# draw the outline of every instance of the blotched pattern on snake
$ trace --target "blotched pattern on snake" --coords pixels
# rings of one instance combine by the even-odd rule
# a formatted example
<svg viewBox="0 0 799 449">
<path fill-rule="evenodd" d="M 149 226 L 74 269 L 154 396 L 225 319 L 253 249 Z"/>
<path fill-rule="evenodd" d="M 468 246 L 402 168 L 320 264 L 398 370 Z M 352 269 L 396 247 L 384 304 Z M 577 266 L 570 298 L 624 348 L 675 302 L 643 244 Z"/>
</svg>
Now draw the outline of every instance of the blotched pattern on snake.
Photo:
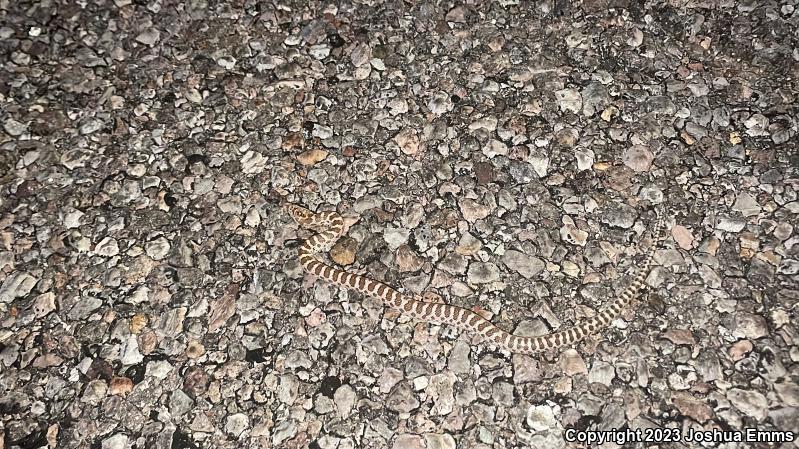
<svg viewBox="0 0 799 449">
<path fill-rule="evenodd" d="M 398 309 L 402 313 L 424 321 L 450 325 L 482 335 L 488 341 L 511 352 L 527 354 L 571 345 L 590 335 L 595 334 L 609 325 L 635 298 L 641 289 L 650 270 L 656 245 L 664 224 L 664 214 L 660 214 L 653 232 L 655 240 L 647 251 L 643 261 L 629 286 L 612 302 L 600 310 L 594 317 L 583 320 L 576 325 L 547 335 L 531 337 L 516 336 L 501 329 L 477 313 L 461 307 L 427 300 L 419 296 L 401 293 L 385 284 L 362 275 L 352 273 L 330 266 L 318 258 L 318 254 L 329 249 L 344 232 L 344 219 L 336 212 L 323 212 L 315 213 L 305 208 L 292 204 L 287 204 L 283 207 L 300 226 L 317 232 L 302 243 L 298 251 L 299 261 L 305 271 L 328 281 L 381 300 L 388 306 Z"/>
</svg>

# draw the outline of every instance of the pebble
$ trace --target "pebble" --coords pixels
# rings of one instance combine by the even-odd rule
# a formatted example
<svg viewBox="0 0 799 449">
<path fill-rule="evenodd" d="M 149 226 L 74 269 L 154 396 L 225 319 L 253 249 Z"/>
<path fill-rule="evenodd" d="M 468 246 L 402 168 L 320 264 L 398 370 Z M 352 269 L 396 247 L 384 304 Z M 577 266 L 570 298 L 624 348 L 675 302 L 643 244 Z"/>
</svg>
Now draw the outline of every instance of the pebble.
<svg viewBox="0 0 799 449">
<path fill-rule="evenodd" d="M 242 172 L 246 174 L 259 174 L 265 170 L 267 161 L 265 157 L 261 154 L 257 152 L 250 150 L 243 157 L 240 162 Z"/>
<path fill-rule="evenodd" d="M 396 436 L 392 445 L 392 449 L 428 449 L 422 437 L 418 435 L 412 434 L 400 434 Z"/>
<path fill-rule="evenodd" d="M 427 449 L 456 449 L 456 444 L 455 440 L 452 435 L 447 434 L 431 433 L 425 433 L 424 437 Z"/>
<path fill-rule="evenodd" d="M 631 228 L 634 224 L 637 217 L 637 212 L 635 208 L 625 204 L 615 203 L 611 203 L 602 211 L 601 218 L 602 222 L 610 226 L 625 229 Z"/>
<path fill-rule="evenodd" d="M 611 364 L 601 361 L 595 361 L 592 366 L 588 376 L 589 383 L 598 383 L 609 387 L 615 376 L 615 369 Z M 569 368 L 573 371 L 576 368 Z"/>
<path fill-rule="evenodd" d="M 595 156 L 594 152 L 590 149 L 586 148 L 575 148 L 574 152 L 577 162 L 577 166 L 578 170 L 582 171 L 591 169 L 593 167 L 595 160 Z"/>
<path fill-rule="evenodd" d="M 567 224 L 559 229 L 560 236 L 562 240 L 572 245 L 585 246 L 588 237 L 588 233 L 575 227 L 575 225 Z"/>
<path fill-rule="evenodd" d="M 160 39 L 160 31 L 156 28 L 149 27 L 145 29 L 135 37 L 136 41 L 145 45 L 152 46 L 157 43 Z"/>
<path fill-rule="evenodd" d="M 496 156 L 504 156 L 508 154 L 508 147 L 505 143 L 495 139 L 491 139 L 482 149 L 482 151 L 485 156 L 489 158 L 493 158 Z"/>
<path fill-rule="evenodd" d="M 13 118 L 7 118 L 4 123 L 4 129 L 10 136 L 17 137 L 23 135 L 27 130 L 27 126 L 23 123 L 18 121 Z"/>
<path fill-rule="evenodd" d="M 559 360 L 560 367 L 567 376 L 573 376 L 579 374 L 587 374 L 588 370 L 586 365 L 579 353 L 573 349 L 566 349 L 561 354 Z"/>
<path fill-rule="evenodd" d="M 102 440 L 101 447 L 103 449 L 127 449 L 129 446 L 129 441 L 128 436 L 118 433 Z"/>
<path fill-rule="evenodd" d="M 760 213 L 761 209 L 760 205 L 757 202 L 751 195 L 745 192 L 743 192 L 738 194 L 734 203 L 732 209 L 741 213 L 745 217 L 757 215 Z"/>
<path fill-rule="evenodd" d="M 339 416 L 343 419 L 349 417 L 355 404 L 357 397 L 355 390 L 349 385 L 345 384 L 338 388 L 334 394 L 333 399 Z"/>
<path fill-rule="evenodd" d="M 145 246 L 145 250 L 146 254 L 154 260 L 161 260 L 165 258 L 168 254 L 171 248 L 169 241 L 164 237 L 162 236 L 154 240 L 148 242 Z"/>
<path fill-rule="evenodd" d="M 683 249 L 688 250 L 694 248 L 694 237 L 690 230 L 681 225 L 674 225 L 671 229 L 671 234 L 677 244 Z"/>
<path fill-rule="evenodd" d="M 420 406 L 420 402 L 416 397 L 410 385 L 407 381 L 402 381 L 395 386 L 389 394 L 386 400 L 385 404 L 388 409 L 398 413 L 407 413 L 418 408 Z"/>
<path fill-rule="evenodd" d="M 555 418 L 555 413 L 551 406 L 544 404 L 538 405 L 531 406 L 527 409 L 526 418 L 525 418 L 527 426 L 535 431 L 540 432 L 556 428 L 559 425 Z"/>
<path fill-rule="evenodd" d="M 452 111 L 453 105 L 449 95 L 445 92 L 439 92 L 432 94 L 427 104 L 428 109 L 434 114 L 441 115 L 446 113 Z"/>
<path fill-rule="evenodd" d="M 695 398 L 688 393 L 680 392 L 682 393 L 677 393 L 672 396 L 672 401 L 681 414 L 689 417 L 700 423 L 704 423 L 713 418 L 714 414 L 712 408 L 703 401 Z"/>
<path fill-rule="evenodd" d="M 769 335 L 768 325 L 766 319 L 762 316 L 744 312 L 736 313 L 733 319 L 732 330 L 734 336 L 739 338 L 756 339 L 764 337 Z"/>
<path fill-rule="evenodd" d="M 356 256 L 357 242 L 353 239 L 349 237 L 345 237 L 340 239 L 339 239 L 329 252 L 330 257 L 337 265 L 346 266 L 353 264 L 355 262 Z"/>
<path fill-rule="evenodd" d="M 625 150 L 622 156 L 622 160 L 625 165 L 636 172 L 648 172 L 650 169 L 654 160 L 654 155 L 650 149 L 642 145 L 633 145 L 626 149 Z"/>
<path fill-rule="evenodd" d="M 583 106 L 583 101 L 580 92 L 575 89 L 569 88 L 555 91 L 555 98 L 561 110 L 572 112 L 576 114 L 580 112 Z"/>
<path fill-rule="evenodd" d="M 500 273 L 499 269 L 495 264 L 488 262 L 473 262 L 468 265 L 467 279 L 470 284 L 484 284 L 498 281 L 500 278 Z"/>
<path fill-rule="evenodd" d="M 759 421 L 763 420 L 768 415 L 768 401 L 764 395 L 756 391 L 737 388 L 732 388 L 727 393 L 727 397 L 733 406 L 746 416 L 749 416 Z"/>
<path fill-rule="evenodd" d="M 117 240 L 111 237 L 106 237 L 95 246 L 94 253 L 103 257 L 113 257 L 119 254 L 120 251 Z"/>
<path fill-rule="evenodd" d="M 511 250 L 507 250 L 502 257 L 502 262 L 510 269 L 516 271 L 529 280 L 544 270 L 545 266 L 544 262 L 536 257 L 530 256 L 519 251 Z"/>
<path fill-rule="evenodd" d="M 409 128 L 405 128 L 394 137 L 394 141 L 399 147 L 402 152 L 407 155 L 415 155 L 421 150 L 421 141 L 415 130 Z"/>
<path fill-rule="evenodd" d="M 410 236 L 410 231 L 406 229 L 390 227 L 386 227 L 383 234 L 384 241 L 387 243 L 390 250 L 395 251 L 401 246 L 407 243 Z"/>
<path fill-rule="evenodd" d="M 139 351 L 139 347 L 137 339 L 135 335 L 130 335 L 125 341 L 122 346 L 120 360 L 123 365 L 132 365 L 137 364 L 143 360 L 144 356 Z"/>
<path fill-rule="evenodd" d="M 752 351 L 754 345 L 748 340 L 742 340 L 737 342 L 731 346 L 728 352 L 732 360 L 736 361 L 740 360 Z"/>
<path fill-rule="evenodd" d="M 32 290 L 39 280 L 33 276 L 25 272 L 18 271 L 13 273 L 5 279 L 0 287 L 0 303 L 6 303 L 10 302 L 16 298 L 27 296 Z"/>
<path fill-rule="evenodd" d="M 461 212 L 463 216 L 468 222 L 472 223 L 485 218 L 490 214 L 491 210 L 488 206 L 484 206 L 473 200 L 466 198 L 459 202 Z"/>
<path fill-rule="evenodd" d="M 299 163 L 305 166 L 313 166 L 327 158 L 329 152 L 325 150 L 319 149 L 312 149 L 303 152 L 296 156 Z"/>
<path fill-rule="evenodd" d="M 224 431 L 229 435 L 234 438 L 238 438 L 244 431 L 250 428 L 250 423 L 249 418 L 246 414 L 242 413 L 235 413 L 228 416 L 225 421 Z"/>
</svg>

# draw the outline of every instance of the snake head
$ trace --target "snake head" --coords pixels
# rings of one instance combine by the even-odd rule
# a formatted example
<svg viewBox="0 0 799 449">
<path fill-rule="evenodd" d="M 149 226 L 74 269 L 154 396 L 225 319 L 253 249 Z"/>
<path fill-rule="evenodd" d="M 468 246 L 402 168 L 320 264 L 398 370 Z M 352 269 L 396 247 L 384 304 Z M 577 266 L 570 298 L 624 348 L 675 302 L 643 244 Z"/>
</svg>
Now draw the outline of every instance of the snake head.
<svg viewBox="0 0 799 449">
<path fill-rule="evenodd" d="M 286 212 L 299 224 L 304 224 L 309 222 L 314 214 L 310 210 L 300 206 L 295 205 L 290 203 L 286 203 L 283 207 Z"/>
</svg>

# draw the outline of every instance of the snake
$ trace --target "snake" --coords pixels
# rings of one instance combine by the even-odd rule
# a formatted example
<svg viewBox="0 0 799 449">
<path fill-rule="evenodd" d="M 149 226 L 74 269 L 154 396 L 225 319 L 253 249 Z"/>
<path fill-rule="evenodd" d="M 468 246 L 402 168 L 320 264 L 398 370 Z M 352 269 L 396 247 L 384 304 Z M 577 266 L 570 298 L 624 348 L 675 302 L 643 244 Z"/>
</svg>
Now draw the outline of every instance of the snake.
<svg viewBox="0 0 799 449">
<path fill-rule="evenodd" d="M 329 265 L 320 258 L 320 254 L 327 251 L 344 233 L 344 219 L 338 212 L 332 211 L 313 212 L 307 208 L 291 203 L 284 203 L 283 208 L 298 225 L 313 232 L 311 236 L 303 240 L 297 252 L 297 258 L 304 271 L 329 282 L 377 299 L 387 306 L 396 309 L 401 313 L 422 321 L 448 325 L 481 335 L 485 342 L 514 353 L 529 354 L 571 346 L 589 336 L 595 335 L 609 326 L 616 317 L 635 300 L 642 289 L 653 264 L 654 254 L 664 226 L 664 213 L 659 213 L 652 234 L 655 241 L 649 247 L 630 284 L 611 302 L 601 309 L 593 316 L 585 319 L 567 328 L 541 336 L 520 336 L 507 332 L 473 310 L 439 301 L 433 301 L 419 295 L 402 293 L 382 282 Z"/>
</svg>

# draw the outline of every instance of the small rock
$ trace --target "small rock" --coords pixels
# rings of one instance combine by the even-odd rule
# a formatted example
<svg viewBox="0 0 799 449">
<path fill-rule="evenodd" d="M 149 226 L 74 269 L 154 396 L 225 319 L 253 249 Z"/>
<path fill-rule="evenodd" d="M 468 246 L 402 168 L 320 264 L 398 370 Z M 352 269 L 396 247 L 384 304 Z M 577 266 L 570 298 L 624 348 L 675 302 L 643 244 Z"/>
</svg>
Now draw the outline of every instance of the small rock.
<svg viewBox="0 0 799 449">
<path fill-rule="evenodd" d="M 94 250 L 95 254 L 105 257 L 111 257 L 115 256 L 119 254 L 119 249 L 118 245 L 117 240 L 111 237 L 107 236 L 97 244 Z"/>
<path fill-rule="evenodd" d="M 767 336 L 769 333 L 767 322 L 765 318 L 761 316 L 745 312 L 735 314 L 733 320 L 732 331 L 734 336 L 739 338 L 756 339 Z"/>
<path fill-rule="evenodd" d="M 496 131 L 498 120 L 496 117 L 491 116 L 487 117 L 481 118 L 469 124 L 469 129 L 473 131 L 480 129 L 491 132 Z"/>
<path fill-rule="evenodd" d="M 101 449 L 126 449 L 129 447 L 128 442 L 128 437 L 123 434 L 116 434 L 112 436 L 103 440 L 101 444 Z"/>
<path fill-rule="evenodd" d="M 686 329 L 670 329 L 665 332 L 664 337 L 671 341 L 673 343 L 677 345 L 692 345 L 697 343 L 691 331 Z"/>
<path fill-rule="evenodd" d="M 706 422 L 714 416 L 712 408 L 703 401 L 694 398 L 694 397 L 687 393 L 680 392 L 673 395 L 672 397 L 672 401 L 677 408 L 682 414 L 691 418 L 700 423 Z"/>
<path fill-rule="evenodd" d="M 403 128 L 394 138 L 395 143 L 399 146 L 402 152 L 407 155 L 414 155 L 418 153 L 420 149 L 420 139 L 415 130 L 411 128 Z"/>
<path fill-rule="evenodd" d="M 694 237 L 692 233 L 688 229 L 681 225 L 674 225 L 671 230 L 672 236 L 681 248 L 688 250 L 693 248 Z"/>
<path fill-rule="evenodd" d="M 397 249 L 396 256 L 396 261 L 399 272 L 414 272 L 422 268 L 424 263 L 424 259 L 418 256 L 407 244 L 403 244 Z"/>
<path fill-rule="evenodd" d="M 329 126 L 323 125 L 315 122 L 312 132 L 312 136 L 317 137 L 323 140 L 333 137 L 334 133 L 333 128 Z"/>
<path fill-rule="evenodd" d="M 348 384 L 344 384 L 335 391 L 333 399 L 340 418 L 345 419 L 351 414 L 354 405 L 357 398 L 357 395 L 354 389 Z"/>
<path fill-rule="evenodd" d="M 446 21 L 456 23 L 466 23 L 466 19 L 467 13 L 466 9 L 462 6 L 457 6 L 453 8 L 446 14 L 445 19 Z"/>
<path fill-rule="evenodd" d="M 515 250 L 507 250 L 502 258 L 502 262 L 510 269 L 516 271 L 529 280 L 544 270 L 545 266 L 544 262 L 537 258 Z"/>
<path fill-rule="evenodd" d="M 124 365 L 135 365 L 142 361 L 144 357 L 139 351 L 138 341 L 136 335 L 130 335 L 124 342 L 121 349 L 121 363 Z"/>
<path fill-rule="evenodd" d="M 421 436 L 412 434 L 401 434 L 396 437 L 392 446 L 392 449 L 427 449 Z"/>
<path fill-rule="evenodd" d="M 102 300 L 92 296 L 84 297 L 77 301 L 69 311 L 68 316 L 73 319 L 85 319 L 95 310 L 99 308 L 102 304 Z"/>
<path fill-rule="evenodd" d="M 179 418 L 187 413 L 194 408 L 194 400 L 190 397 L 182 390 L 178 388 L 172 391 L 169 401 L 169 410 L 172 415 Z"/>
<path fill-rule="evenodd" d="M 585 374 L 588 372 L 587 367 L 579 353 L 574 349 L 571 348 L 564 351 L 563 352 L 560 357 L 559 362 L 561 368 L 567 376 L 573 376 L 577 374 Z"/>
<path fill-rule="evenodd" d="M 43 369 L 55 366 L 59 366 L 63 363 L 63 359 L 55 354 L 49 353 L 38 357 L 32 362 L 32 367 L 39 369 Z"/>
<path fill-rule="evenodd" d="M 471 348 L 468 344 L 462 341 L 456 341 L 449 355 L 448 364 L 448 368 L 453 372 L 457 374 L 465 374 L 471 372 L 471 366 L 469 356 Z"/>
<path fill-rule="evenodd" d="M 649 171 L 654 159 L 654 154 L 646 147 L 642 145 L 633 145 L 625 150 L 622 156 L 622 160 L 625 165 L 636 172 L 645 172 Z"/>
<path fill-rule="evenodd" d="M 562 240 L 572 245 L 585 246 L 589 234 L 585 231 L 579 229 L 573 225 L 567 224 L 560 228 L 559 232 Z"/>
<path fill-rule="evenodd" d="M 27 127 L 25 124 L 18 121 L 13 118 L 8 118 L 4 123 L 4 128 L 7 133 L 13 137 L 17 137 L 23 134 L 27 131 Z"/>
<path fill-rule="evenodd" d="M 420 403 L 419 401 L 415 396 L 412 388 L 407 381 L 402 381 L 396 385 L 386 399 L 386 408 L 387 408 L 398 413 L 407 413 L 419 407 Z"/>
<path fill-rule="evenodd" d="M 587 170 L 592 168 L 595 161 L 595 154 L 591 149 L 579 147 L 580 148 L 575 148 L 574 152 L 577 162 L 577 166 L 578 170 L 582 171 Z"/>
<path fill-rule="evenodd" d="M 558 424 L 555 418 L 552 407 L 544 404 L 544 405 L 529 406 L 526 416 L 526 424 L 532 429 L 538 432 L 545 431 L 551 429 L 556 428 Z"/>
<path fill-rule="evenodd" d="M 127 377 L 113 376 L 110 385 L 110 394 L 114 395 L 118 395 L 124 397 L 133 390 L 134 385 L 132 380 Z"/>
<path fill-rule="evenodd" d="M 747 354 L 753 350 L 753 344 L 748 340 L 742 340 L 733 344 L 729 349 L 728 353 L 733 361 L 737 361 L 742 359 Z"/>
<path fill-rule="evenodd" d="M 754 114 L 744 122 L 744 125 L 747 129 L 746 133 L 751 136 L 765 136 L 769 135 L 768 131 L 769 122 L 768 118 L 761 114 Z"/>
<path fill-rule="evenodd" d="M 407 242 L 410 236 L 410 231 L 406 229 L 390 227 L 388 227 L 384 230 L 383 237 L 385 241 L 388 245 L 391 250 L 397 250 L 401 246 Z"/>
<path fill-rule="evenodd" d="M 456 447 L 455 440 L 451 435 L 447 434 L 427 433 L 424 435 L 426 443 L 426 449 L 455 449 Z"/>
<path fill-rule="evenodd" d="M 266 159 L 261 153 L 250 150 L 244 156 L 240 161 L 241 167 L 242 172 L 246 174 L 259 174 L 265 169 L 266 165 Z"/>
<path fill-rule="evenodd" d="M 92 405 L 97 405 L 102 402 L 108 392 L 108 388 L 106 382 L 100 379 L 89 381 L 84 389 L 83 394 L 81 397 L 81 402 Z"/>
<path fill-rule="evenodd" d="M 482 205 L 471 199 L 467 198 L 460 201 L 459 204 L 461 212 L 466 220 L 472 223 L 478 220 L 485 218 L 490 214 L 491 210 L 489 207 Z"/>
<path fill-rule="evenodd" d="M 752 417 L 757 420 L 761 420 L 765 418 L 768 412 L 768 401 L 764 395 L 754 390 L 745 390 L 737 388 L 732 388 L 727 393 L 727 397 L 735 408 L 742 412 L 744 415 Z"/>
<path fill-rule="evenodd" d="M 224 430 L 229 435 L 236 438 L 240 436 L 250 425 L 249 418 L 246 414 L 242 413 L 237 413 L 231 415 L 227 417 Z"/>
<path fill-rule="evenodd" d="M 739 193 L 734 204 L 733 203 L 732 209 L 736 211 L 741 212 L 743 216 L 747 217 L 757 215 L 760 213 L 761 209 L 760 205 L 757 202 L 748 192 Z"/>
<path fill-rule="evenodd" d="M 439 91 L 432 95 L 430 99 L 427 104 L 428 109 L 434 114 L 439 115 L 445 114 L 453 109 L 453 104 L 450 95 L 445 92 Z"/>
<path fill-rule="evenodd" d="M 16 298 L 23 297 L 29 294 L 33 287 L 38 283 L 38 279 L 25 272 L 18 271 L 13 273 L 5 279 L 0 287 L 0 303 L 7 303 L 12 301 Z"/>
<path fill-rule="evenodd" d="M 154 260 L 161 260 L 167 256 L 171 248 L 169 241 L 165 237 L 161 236 L 161 237 L 149 242 L 145 246 L 145 250 L 146 254 Z"/>
<path fill-rule="evenodd" d="M 461 255 L 467 256 L 476 254 L 482 246 L 482 242 L 469 232 L 463 234 L 456 248 L 456 252 Z"/>
<path fill-rule="evenodd" d="M 145 45 L 152 46 L 159 41 L 160 37 L 160 31 L 156 28 L 151 27 L 146 29 L 136 36 L 135 40 Z"/>
<path fill-rule="evenodd" d="M 362 43 L 356 46 L 352 51 L 350 58 L 351 62 L 355 67 L 359 67 L 363 66 L 368 63 L 372 56 L 372 50 L 368 44 Z"/>
<path fill-rule="evenodd" d="M 101 120 L 96 119 L 92 118 L 87 120 L 80 126 L 79 131 L 80 135 L 88 135 L 98 131 L 103 128 L 104 124 Z"/>
<path fill-rule="evenodd" d="M 297 159 L 302 165 L 307 166 L 312 166 L 325 159 L 329 155 L 328 151 L 320 149 L 313 149 L 302 152 L 298 155 Z"/>
<path fill-rule="evenodd" d="M 493 158 L 499 155 L 504 156 L 508 154 L 508 146 L 504 143 L 495 139 L 491 139 L 482 149 L 482 151 L 485 156 L 489 158 Z"/>
<path fill-rule="evenodd" d="M 228 55 L 223 55 L 216 58 L 216 63 L 221 67 L 227 70 L 231 70 L 235 67 L 237 60 L 235 57 Z"/>
<path fill-rule="evenodd" d="M 782 382 L 775 384 L 774 389 L 783 404 L 792 407 L 799 407 L 799 385 L 792 381 L 787 379 Z"/>
<path fill-rule="evenodd" d="M 72 210 L 64 216 L 63 223 L 66 229 L 71 229 L 78 228 L 81 224 L 81 218 L 85 215 L 82 211 L 78 210 Z"/>
<path fill-rule="evenodd" d="M 44 317 L 56 309 L 55 296 L 54 292 L 47 292 L 36 297 L 33 303 L 32 309 L 37 319 L 38 318 L 43 318 Z"/>
<path fill-rule="evenodd" d="M 582 108 L 582 98 L 580 92 L 575 89 L 567 88 L 555 92 L 555 96 L 561 110 L 564 111 L 569 111 L 576 114 L 580 112 Z"/>
<path fill-rule="evenodd" d="M 625 229 L 631 228 L 635 222 L 637 215 L 635 208 L 626 204 L 620 203 L 610 203 L 602 212 L 601 217 L 602 222 L 610 226 Z"/>
<path fill-rule="evenodd" d="M 472 284 L 484 284 L 498 281 L 500 278 L 500 272 L 498 268 L 495 264 L 488 262 L 474 262 L 469 265 L 467 276 L 468 282 Z"/>
<path fill-rule="evenodd" d="M 355 260 L 355 254 L 357 247 L 357 242 L 353 239 L 349 237 L 344 237 L 339 240 L 331 249 L 329 252 L 330 258 L 336 263 L 342 266 L 345 266 L 353 264 Z"/>
<path fill-rule="evenodd" d="M 512 407 L 516 402 L 514 395 L 514 387 L 512 383 L 503 381 L 497 381 L 492 386 L 492 399 L 499 405 L 507 407 Z"/>
<path fill-rule="evenodd" d="M 595 361 L 593 364 L 588 376 L 589 383 L 598 383 L 609 387 L 615 375 L 615 368 L 610 364 L 603 361 Z"/>
</svg>

